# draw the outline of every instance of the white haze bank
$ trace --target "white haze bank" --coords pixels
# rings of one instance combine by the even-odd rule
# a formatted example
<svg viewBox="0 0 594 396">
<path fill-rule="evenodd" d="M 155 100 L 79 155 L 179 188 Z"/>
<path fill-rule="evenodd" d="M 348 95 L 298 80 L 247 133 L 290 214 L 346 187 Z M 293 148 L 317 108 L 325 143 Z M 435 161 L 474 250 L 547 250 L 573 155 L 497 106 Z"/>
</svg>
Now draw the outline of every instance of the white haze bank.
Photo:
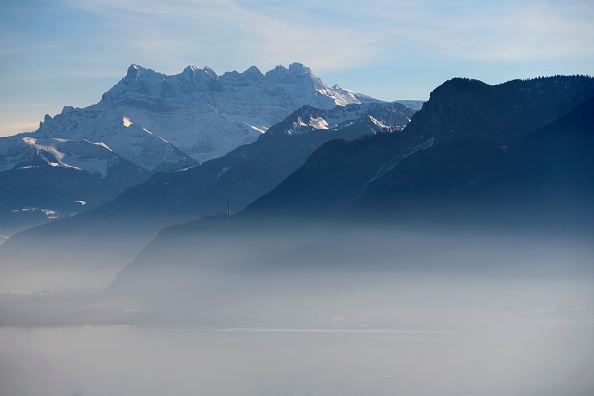
<svg viewBox="0 0 594 396">
<path fill-rule="evenodd" d="M 360 314 L 371 316 L 390 315 L 390 326 L 377 327 L 367 322 L 351 322 L 360 308 L 330 310 L 322 307 L 301 312 L 327 321 L 323 327 L 310 328 L 294 323 L 286 327 L 184 327 L 96 326 L 40 328 L 2 327 L 0 334 L 0 393 L 13 396 L 126 395 L 150 396 L 171 395 L 263 396 L 348 395 L 366 396 L 407 394 L 418 395 L 482 395 L 497 396 L 507 394 L 538 395 L 570 394 L 576 396 L 590 395 L 594 387 L 590 369 L 594 364 L 594 326 L 590 311 L 581 306 L 567 307 L 547 300 L 548 307 L 515 307 L 527 302 L 515 300 L 518 290 L 510 290 L 509 300 L 502 299 L 497 306 L 470 309 L 468 290 L 457 295 L 454 289 L 441 294 L 447 300 L 460 299 L 458 307 L 443 307 L 443 301 L 434 296 L 432 309 L 400 310 L 386 307 L 408 306 L 392 300 Z M 546 291 L 527 284 L 529 291 L 543 297 Z M 297 313 L 289 309 L 274 314 L 291 316 Z M 489 291 L 489 287 L 474 286 Z"/>
<path fill-rule="evenodd" d="M 534 233 L 472 232 L 407 229 L 325 227 L 310 232 L 295 224 L 281 232 L 264 227 L 250 234 L 226 232 L 188 233 L 150 245 L 106 293 L 0 295 L 0 394 L 16 396 L 184 395 L 249 396 L 347 395 L 356 396 L 418 395 L 592 395 L 594 379 L 589 372 L 594 365 L 594 278 L 591 267 L 592 247 L 586 235 L 574 234 L 563 237 Z"/>
</svg>

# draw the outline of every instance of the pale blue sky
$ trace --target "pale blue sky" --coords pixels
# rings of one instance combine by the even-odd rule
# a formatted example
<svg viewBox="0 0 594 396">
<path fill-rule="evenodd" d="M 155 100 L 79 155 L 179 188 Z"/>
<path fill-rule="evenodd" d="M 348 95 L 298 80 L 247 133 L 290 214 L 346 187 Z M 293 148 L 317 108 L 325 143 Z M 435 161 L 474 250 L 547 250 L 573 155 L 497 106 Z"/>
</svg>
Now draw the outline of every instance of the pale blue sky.
<svg viewBox="0 0 594 396">
<path fill-rule="evenodd" d="M 594 6 L 590 0 L 543 1 L 538 0 L 460 1 L 359 0 L 355 1 L 283 0 L 0 0 L 0 136 L 33 130 L 45 114 L 55 115 L 66 105 L 83 107 L 101 100 L 101 95 L 124 76 L 129 65 L 134 63 L 168 74 L 178 74 L 187 65 L 210 66 L 219 74 L 233 70 L 243 71 L 254 64 L 264 72 L 279 64 L 285 65 L 297 61 L 311 67 L 314 73 L 331 85 L 336 84 L 385 100 L 408 99 L 427 99 L 431 90 L 446 80 L 458 76 L 476 78 L 489 83 L 498 83 L 513 79 L 559 74 L 594 74 Z"/>
</svg>

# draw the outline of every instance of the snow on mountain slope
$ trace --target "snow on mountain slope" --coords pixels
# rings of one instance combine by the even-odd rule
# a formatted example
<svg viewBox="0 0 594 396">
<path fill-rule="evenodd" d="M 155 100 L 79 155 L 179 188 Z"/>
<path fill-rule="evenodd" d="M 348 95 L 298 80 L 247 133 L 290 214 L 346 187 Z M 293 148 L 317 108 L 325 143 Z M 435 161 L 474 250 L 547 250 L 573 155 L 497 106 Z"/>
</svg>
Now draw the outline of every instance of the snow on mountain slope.
<svg viewBox="0 0 594 396">
<path fill-rule="evenodd" d="M 68 168 L 73 168 L 77 170 L 85 170 L 91 173 L 95 173 L 100 174 L 103 179 L 108 175 L 109 168 L 117 163 L 118 159 L 107 145 L 103 143 L 92 143 L 85 140 L 79 141 L 75 141 L 57 138 L 43 139 L 39 139 L 31 137 L 23 137 L 23 142 L 35 150 L 37 154 L 51 166 L 60 166 Z"/>
<path fill-rule="evenodd" d="M 378 101 L 367 96 L 358 94 L 339 86 L 330 87 L 313 74 L 310 69 L 298 63 L 293 63 L 287 68 L 280 66 L 263 74 L 254 66 L 241 73 L 235 71 L 217 75 L 212 69 L 189 66 L 180 74 L 170 76 L 135 65 L 130 66 L 125 77 L 103 95 L 99 103 L 83 108 L 64 107 L 63 112 L 52 118 L 47 114 L 37 131 L 22 136 L 33 138 L 37 142 L 49 142 L 55 138 L 71 141 L 84 141 L 103 144 L 114 152 L 135 164 L 153 172 L 178 168 L 221 156 L 240 145 L 253 142 L 272 125 L 278 123 L 296 109 L 307 104 L 328 110 L 338 105 Z M 0 171 L 10 169 L 32 156 L 30 150 L 23 151 L 22 138 L 0 139 Z M 91 164 L 87 170 L 93 172 L 97 168 Z M 56 147 L 53 143 L 46 147 Z"/>
<path fill-rule="evenodd" d="M 153 133 L 141 125 L 130 122 L 127 118 L 99 103 L 83 109 L 77 109 L 68 106 L 63 109 L 62 113 L 53 118 L 46 116 L 37 132 L 29 135 L 33 137 L 38 137 L 46 139 L 58 138 L 70 140 L 87 141 L 94 143 L 102 143 L 118 154 L 135 164 L 152 171 L 174 168 L 192 163 L 192 159 L 158 135 Z"/>
<path fill-rule="evenodd" d="M 0 172 L 2 172 L 13 168 L 18 165 L 31 160 L 35 157 L 35 151 L 23 141 L 23 138 L 30 134 L 20 134 L 15 136 L 5 137 L 0 137 Z"/>
<path fill-rule="evenodd" d="M 87 140 L 71 140 L 60 138 L 52 138 L 45 135 L 34 133 L 27 133 L 0 139 L 0 148 L 4 149 L 0 158 L 0 172 L 15 168 L 20 169 L 26 169 L 40 166 L 29 164 L 36 159 L 41 160 L 43 164 L 55 167 L 69 168 L 80 171 L 85 171 L 92 174 L 98 174 L 103 178 L 107 177 L 110 169 L 120 163 L 123 158 L 117 154 L 105 143 L 93 143 Z"/>
<path fill-rule="evenodd" d="M 208 67 L 201 69 L 189 65 L 180 75 L 168 76 L 135 65 L 131 66 L 126 77 L 112 89 L 104 95 L 100 105 L 118 109 L 134 123 L 138 123 L 162 137 L 200 162 L 221 156 L 240 145 L 252 142 L 272 125 L 281 121 L 293 111 L 306 104 L 325 109 L 348 104 L 374 100 L 363 96 L 360 100 L 356 94 L 341 87 L 331 88 L 312 74 L 310 69 L 298 63 L 293 63 L 287 68 L 279 66 L 264 75 L 254 66 L 242 73 L 228 72 L 220 76 Z"/>
<path fill-rule="evenodd" d="M 285 134 L 288 135 L 297 135 L 320 129 L 332 130 L 342 128 L 356 121 L 361 122 L 365 120 L 376 126 L 378 130 L 384 128 L 403 128 L 407 125 L 415 111 L 413 108 L 395 102 L 393 103 L 373 103 L 351 104 L 343 106 L 338 106 L 328 110 L 324 109 L 320 109 L 307 105 L 302 107 L 289 116 L 282 122 L 269 129 L 267 135 Z"/>
<path fill-rule="evenodd" d="M 181 74 L 169 76 L 135 65 L 130 66 L 125 78 L 104 94 L 100 103 L 82 109 L 67 107 L 54 118 L 46 116 L 35 135 L 42 135 L 46 138 L 60 138 L 104 143 L 117 153 L 134 163 L 152 171 L 170 169 L 190 164 L 194 160 L 200 162 L 221 156 L 240 145 L 252 142 L 270 126 L 280 121 L 300 106 L 307 104 L 325 109 L 347 104 L 374 101 L 368 97 L 356 94 L 342 87 L 330 87 L 312 74 L 309 68 L 295 62 L 287 68 L 279 66 L 263 75 L 255 66 L 242 73 L 228 72 L 220 76 L 208 67 L 201 69 L 189 65 Z"/>
</svg>

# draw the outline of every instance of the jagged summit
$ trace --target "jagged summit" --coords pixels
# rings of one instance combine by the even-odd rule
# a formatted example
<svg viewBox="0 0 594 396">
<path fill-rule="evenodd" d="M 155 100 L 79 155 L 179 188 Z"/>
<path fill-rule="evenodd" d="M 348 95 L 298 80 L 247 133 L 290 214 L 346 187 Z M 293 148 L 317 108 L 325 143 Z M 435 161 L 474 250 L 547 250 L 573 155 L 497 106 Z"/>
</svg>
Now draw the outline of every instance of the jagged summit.
<svg viewBox="0 0 594 396">
<path fill-rule="evenodd" d="M 214 80 L 218 79 L 219 77 L 213 69 L 207 66 L 201 69 L 194 65 L 189 65 L 182 71 L 181 75 L 168 76 L 164 76 L 164 78 L 178 78 L 181 76 L 189 76 L 191 80 L 205 81 Z"/>
<path fill-rule="evenodd" d="M 302 76 L 305 77 L 310 77 L 315 80 L 320 80 L 312 72 L 310 68 L 298 62 L 294 62 L 287 67 L 279 65 L 263 74 L 256 65 L 252 66 L 242 72 L 228 71 L 219 76 L 210 66 L 205 66 L 201 68 L 195 65 L 189 65 L 179 74 L 168 75 L 160 73 L 148 68 L 143 67 L 137 64 L 133 64 L 129 66 L 124 80 L 134 80 L 152 78 L 156 77 L 163 80 L 174 79 L 184 75 L 195 75 L 204 74 L 214 79 L 236 76 L 253 77 L 281 78 Z M 344 89 L 341 85 L 336 85 L 332 88 Z"/>
<path fill-rule="evenodd" d="M 239 145 L 253 142 L 272 125 L 279 122 L 301 106 L 309 105 L 322 109 L 330 109 L 338 105 L 378 102 L 376 100 L 339 87 L 335 88 L 328 86 L 301 63 L 292 63 L 288 67 L 278 66 L 264 74 L 254 65 L 240 73 L 235 71 L 218 75 L 212 68 L 189 65 L 179 74 L 169 75 L 135 64 L 129 66 L 125 76 L 103 95 L 99 103 L 83 108 L 65 106 L 60 114 L 53 117 L 46 115 L 36 132 L 28 134 L 50 141 L 54 138 L 102 143 L 127 160 L 151 172 L 175 168 L 190 161 L 202 162 L 225 154 Z M 15 165 L 9 160 L 1 168 L 8 169 Z"/>
<path fill-rule="evenodd" d="M 279 66 L 263 74 L 255 65 L 241 73 L 234 71 L 219 75 L 211 68 L 207 66 L 201 69 L 193 65 L 187 66 L 181 74 L 167 75 L 136 65 L 130 66 L 127 76 L 106 93 L 98 105 L 118 112 L 117 119 L 127 118 L 134 124 L 138 124 L 167 141 L 200 162 L 223 155 L 240 144 L 252 142 L 270 126 L 280 121 L 296 109 L 307 104 L 323 109 L 330 109 L 337 105 L 344 105 L 378 101 L 343 88 L 336 89 L 327 85 L 312 73 L 311 69 L 300 63 L 291 63 L 289 67 Z"/>
<path fill-rule="evenodd" d="M 201 70 L 195 65 L 188 65 L 183 71 L 182 73 L 186 74 L 189 73 L 195 73 L 199 70 Z"/>
<path fill-rule="evenodd" d="M 136 80 L 142 78 L 157 76 L 164 76 L 163 74 L 153 71 L 155 70 L 145 68 L 136 64 L 132 64 L 128 69 L 125 79 L 132 80 Z"/>
<path fill-rule="evenodd" d="M 255 66 L 251 66 L 242 73 L 240 74 L 247 76 L 257 77 L 260 78 L 264 76 L 259 69 Z"/>
<path fill-rule="evenodd" d="M 320 80 L 312 74 L 311 69 L 307 67 L 300 63 L 295 62 L 290 64 L 288 68 L 281 65 L 277 66 L 273 69 L 269 71 L 265 74 L 265 77 L 270 78 L 279 79 L 293 77 L 309 77 L 315 80 Z"/>
<path fill-rule="evenodd" d="M 135 64 L 132 64 L 128 69 L 127 71 L 126 78 L 130 79 L 134 79 L 139 77 L 140 75 L 140 71 L 141 67 Z"/>
<path fill-rule="evenodd" d="M 289 65 L 289 72 L 293 74 L 311 74 L 311 69 L 298 62 L 294 62 Z"/>
</svg>

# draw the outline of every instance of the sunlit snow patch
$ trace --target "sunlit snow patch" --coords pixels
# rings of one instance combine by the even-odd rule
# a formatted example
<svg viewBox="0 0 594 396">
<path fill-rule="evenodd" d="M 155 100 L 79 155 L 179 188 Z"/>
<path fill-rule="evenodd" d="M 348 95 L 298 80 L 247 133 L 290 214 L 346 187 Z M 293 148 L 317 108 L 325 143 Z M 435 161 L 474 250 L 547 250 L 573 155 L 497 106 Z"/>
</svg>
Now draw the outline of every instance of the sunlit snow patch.
<svg viewBox="0 0 594 396">
<path fill-rule="evenodd" d="M 381 128 L 386 128 L 387 126 L 375 118 L 371 116 L 370 115 L 370 120 L 376 125 Z"/>
<path fill-rule="evenodd" d="M 12 210 L 12 213 L 25 212 L 31 212 L 39 210 L 39 208 L 35 208 L 27 207 L 29 208 L 25 208 Z"/>
<path fill-rule="evenodd" d="M 256 131 L 260 133 L 265 133 L 267 130 L 267 128 L 262 126 L 256 126 L 245 123 L 244 124 Z"/>
<path fill-rule="evenodd" d="M 47 209 L 42 209 L 34 207 L 27 207 L 25 208 L 12 210 L 12 213 L 25 212 L 32 212 L 41 211 L 46 217 L 46 218 L 50 220 L 57 219 L 60 215 L 58 211 Z"/>
<path fill-rule="evenodd" d="M 155 136 L 165 143 L 170 143 L 167 140 L 160 136 L 156 135 L 155 135 L 150 131 L 147 129 L 143 127 L 143 131 L 144 131 L 150 135 L 154 135 Z"/>
<path fill-rule="evenodd" d="M 113 152 L 113 150 L 106 144 L 102 142 L 96 142 L 98 143 L 93 143 L 101 147 L 106 149 L 111 152 Z"/>
<path fill-rule="evenodd" d="M 59 215 L 59 214 L 57 211 L 45 209 L 41 209 L 42 213 L 46 216 L 46 218 L 50 220 L 57 219 Z"/>
<path fill-rule="evenodd" d="M 22 139 L 26 144 L 31 145 L 35 145 L 36 141 L 36 139 L 35 138 L 27 137 L 23 137 Z"/>
<path fill-rule="evenodd" d="M 318 118 L 310 118 L 310 120 L 309 124 L 316 129 L 328 129 L 328 125 L 329 125 L 327 121 L 321 117 L 316 117 Z"/>
<path fill-rule="evenodd" d="M 325 86 L 324 88 L 316 88 L 317 92 L 324 96 L 327 96 L 333 99 L 336 105 L 343 106 L 354 103 L 360 104 L 361 103 L 356 97 L 354 92 L 336 84 L 334 87 Z"/>
</svg>

